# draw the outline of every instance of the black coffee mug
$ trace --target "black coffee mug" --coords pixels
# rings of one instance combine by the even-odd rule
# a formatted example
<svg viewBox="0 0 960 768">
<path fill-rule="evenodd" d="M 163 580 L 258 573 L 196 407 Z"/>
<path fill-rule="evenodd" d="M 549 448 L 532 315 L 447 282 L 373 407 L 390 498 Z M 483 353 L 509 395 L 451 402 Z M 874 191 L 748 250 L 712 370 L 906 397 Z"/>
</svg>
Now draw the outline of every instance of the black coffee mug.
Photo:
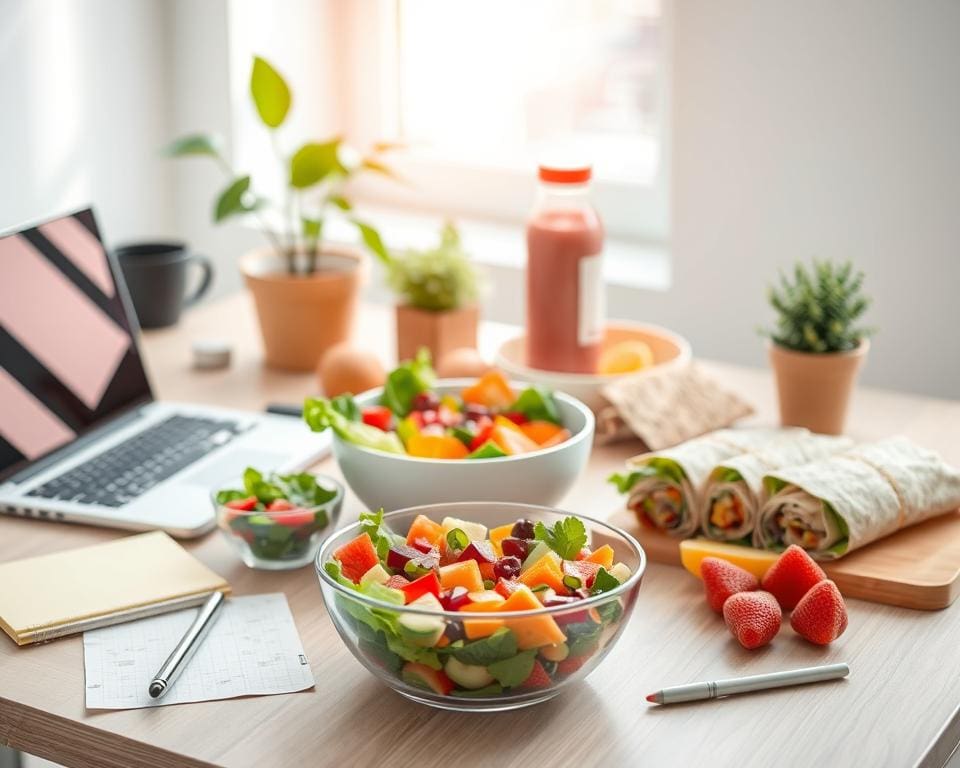
<svg viewBox="0 0 960 768">
<path fill-rule="evenodd" d="M 179 319 L 181 310 L 197 302 L 208 290 L 212 281 L 213 269 L 210 260 L 202 256 L 191 254 L 184 243 L 172 242 L 157 242 L 125 245 L 116 249 L 115 254 L 124 276 L 141 328 L 160 328 L 175 324 Z M 189 267 L 193 263 L 201 268 L 202 274 L 198 287 L 189 297 L 185 296 Z"/>
</svg>

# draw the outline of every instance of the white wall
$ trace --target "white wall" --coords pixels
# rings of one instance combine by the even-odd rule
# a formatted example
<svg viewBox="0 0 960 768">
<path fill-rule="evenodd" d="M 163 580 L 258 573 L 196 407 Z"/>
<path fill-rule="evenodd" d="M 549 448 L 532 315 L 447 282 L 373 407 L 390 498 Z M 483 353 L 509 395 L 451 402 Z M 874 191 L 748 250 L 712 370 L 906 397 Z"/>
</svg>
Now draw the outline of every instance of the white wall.
<svg viewBox="0 0 960 768">
<path fill-rule="evenodd" d="M 634 314 L 664 321 L 689 335 L 698 353 L 745 363 L 762 364 L 763 354 L 754 327 L 772 319 L 764 299 L 764 285 L 775 277 L 778 268 L 812 256 L 852 260 L 867 273 L 866 287 L 876 300 L 867 322 L 879 327 L 863 380 L 888 387 L 960 398 L 960 324 L 958 320 L 960 264 L 960 4 L 951 0 L 805 0 L 727 0 L 718 3 L 687 0 L 676 4 L 674 55 L 673 255 L 675 284 L 669 296 L 635 300 Z M 626 313 L 632 300 L 619 296 L 614 307 Z"/>
<path fill-rule="evenodd" d="M 168 134 L 168 69 L 166 15 L 163 0 L 0 0 L 0 230 L 94 202 L 109 241 L 115 243 L 132 238 L 168 236 L 175 233 L 169 165 L 156 151 Z"/>
</svg>

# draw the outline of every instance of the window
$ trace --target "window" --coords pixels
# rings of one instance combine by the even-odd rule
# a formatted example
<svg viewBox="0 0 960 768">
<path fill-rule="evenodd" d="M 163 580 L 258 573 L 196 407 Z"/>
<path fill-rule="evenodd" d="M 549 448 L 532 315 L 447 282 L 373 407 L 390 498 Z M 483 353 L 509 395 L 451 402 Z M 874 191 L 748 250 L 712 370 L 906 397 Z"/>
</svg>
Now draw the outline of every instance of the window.
<svg viewBox="0 0 960 768">
<path fill-rule="evenodd" d="M 667 236 L 666 151 L 665 144 L 668 86 L 665 58 L 665 13 L 658 0 L 353 0 L 346 2 L 274 4 L 234 0 L 231 6 L 232 27 L 244 30 L 242 45 L 232 40 L 233 62 L 245 76 L 250 51 L 262 52 L 287 74 L 297 96 L 309 85 L 313 99 L 324 98 L 326 114 L 309 122 L 320 136 L 342 129 L 348 140 L 362 145 L 381 139 L 398 140 L 407 146 L 390 159 L 408 185 L 368 176 L 354 182 L 354 193 L 366 201 L 417 212 L 475 218 L 513 225 L 523 220 L 533 201 L 537 160 L 568 154 L 594 163 L 594 196 L 611 236 L 636 241 L 663 242 Z M 271 151 L 265 141 L 253 150 L 249 129 L 235 131 L 247 166 L 260 167 L 259 155 Z M 270 30 L 284 30 L 284 41 L 272 40 Z M 243 102 L 234 123 L 250 108 Z M 323 30 L 319 35 L 305 35 L 304 29 Z M 244 99 L 242 80 L 236 90 Z"/>
<path fill-rule="evenodd" d="M 392 31 L 392 45 L 379 57 L 381 103 L 378 125 L 381 135 L 395 136 L 409 146 L 398 162 L 419 189 L 412 193 L 376 184 L 369 194 L 393 203 L 485 216 L 508 221 L 522 219 L 532 202 L 535 166 L 540 158 L 571 154 L 594 163 L 596 197 L 612 235 L 661 241 L 666 234 L 665 152 L 663 142 L 666 89 L 663 42 L 663 18 L 658 0 L 499 0 L 400 0 L 379 8 L 379 26 Z"/>
</svg>

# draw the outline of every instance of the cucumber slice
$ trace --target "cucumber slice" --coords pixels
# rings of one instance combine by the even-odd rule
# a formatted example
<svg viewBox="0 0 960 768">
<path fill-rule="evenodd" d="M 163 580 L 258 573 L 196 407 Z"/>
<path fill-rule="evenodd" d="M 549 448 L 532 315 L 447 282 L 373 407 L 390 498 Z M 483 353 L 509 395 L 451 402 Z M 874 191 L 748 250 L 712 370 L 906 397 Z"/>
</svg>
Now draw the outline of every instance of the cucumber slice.
<svg viewBox="0 0 960 768">
<path fill-rule="evenodd" d="M 448 677 L 460 686 L 467 689 L 480 689 L 492 684 L 494 680 L 485 667 L 466 664 L 451 656 L 446 663 L 444 669 Z"/>
<path fill-rule="evenodd" d="M 541 541 L 529 552 L 527 557 L 524 561 L 521 568 L 521 572 L 525 572 L 527 570 L 544 556 L 553 553 L 553 551 L 545 542 Z M 559 563 L 559 556 L 556 557 Z"/>
<path fill-rule="evenodd" d="M 609 571 L 610 575 L 617 579 L 622 584 L 630 577 L 632 573 L 629 567 L 621 562 L 617 562 Z"/>
<path fill-rule="evenodd" d="M 435 645 L 443 634 L 445 629 L 443 618 L 420 614 L 411 614 L 403 613 L 397 621 L 401 636 L 406 642 L 419 647 L 431 647 Z M 442 605 L 432 593 L 427 593 L 408 605 L 423 610 L 442 612 Z"/>
</svg>

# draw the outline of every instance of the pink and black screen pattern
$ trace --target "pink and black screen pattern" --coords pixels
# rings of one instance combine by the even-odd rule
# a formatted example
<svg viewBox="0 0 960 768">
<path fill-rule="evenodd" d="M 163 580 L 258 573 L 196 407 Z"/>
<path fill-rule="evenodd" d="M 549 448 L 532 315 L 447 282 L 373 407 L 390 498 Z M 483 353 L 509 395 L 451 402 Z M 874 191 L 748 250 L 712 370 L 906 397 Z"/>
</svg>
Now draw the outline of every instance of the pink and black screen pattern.
<svg viewBox="0 0 960 768">
<path fill-rule="evenodd" d="M 115 272 L 102 244 L 93 214 L 88 209 L 0 238 L 0 476 L 4 476 L 66 444 L 108 416 L 127 406 L 150 399 L 150 390 L 118 289 Z"/>
</svg>

